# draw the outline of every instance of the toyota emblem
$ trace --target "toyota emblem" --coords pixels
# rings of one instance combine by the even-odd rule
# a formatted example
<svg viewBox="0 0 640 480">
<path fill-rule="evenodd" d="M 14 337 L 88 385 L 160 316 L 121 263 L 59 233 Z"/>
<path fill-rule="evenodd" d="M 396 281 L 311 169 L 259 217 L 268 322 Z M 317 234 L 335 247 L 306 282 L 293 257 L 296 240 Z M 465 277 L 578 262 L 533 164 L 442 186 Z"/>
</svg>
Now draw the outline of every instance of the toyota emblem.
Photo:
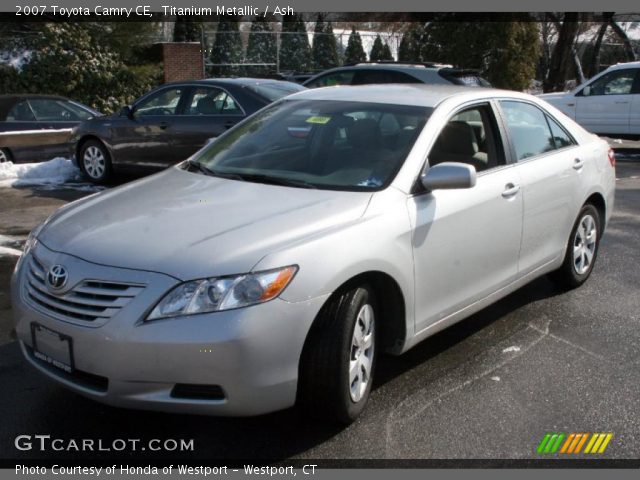
<svg viewBox="0 0 640 480">
<path fill-rule="evenodd" d="M 68 274 L 66 270 L 63 266 L 59 265 L 53 265 L 49 270 L 47 276 L 47 282 L 49 286 L 53 289 L 59 289 L 63 288 L 66 283 L 68 279 Z"/>
</svg>

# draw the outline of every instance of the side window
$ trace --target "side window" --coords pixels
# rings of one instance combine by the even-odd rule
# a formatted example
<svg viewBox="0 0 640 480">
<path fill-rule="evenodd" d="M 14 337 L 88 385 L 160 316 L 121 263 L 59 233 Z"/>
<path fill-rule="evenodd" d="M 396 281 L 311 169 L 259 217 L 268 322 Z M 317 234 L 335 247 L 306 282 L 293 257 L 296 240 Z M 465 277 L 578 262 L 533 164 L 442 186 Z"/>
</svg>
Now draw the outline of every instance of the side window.
<svg viewBox="0 0 640 480">
<path fill-rule="evenodd" d="M 325 75 L 306 85 L 309 88 L 314 88 L 331 86 L 342 85 L 351 85 L 353 77 L 355 72 L 352 70 L 347 70 L 345 71 L 336 72 Z"/>
<path fill-rule="evenodd" d="M 552 118 L 547 115 L 546 117 L 550 128 L 555 145 L 555 148 L 558 149 L 570 146 L 575 145 L 575 142 L 559 124 Z"/>
<path fill-rule="evenodd" d="M 623 70 L 614 71 L 601 77 L 590 84 L 590 96 L 609 95 L 616 95 L 629 94 L 631 93 L 637 71 L 637 69 L 625 69 Z"/>
<path fill-rule="evenodd" d="M 6 121 L 36 121 L 35 117 L 27 101 L 23 100 L 13 106 L 6 116 Z"/>
<path fill-rule="evenodd" d="M 64 106 L 61 101 L 46 99 L 30 99 L 29 102 L 38 121 L 62 121 L 60 122 L 69 121 L 77 121 L 81 119 L 73 112 Z"/>
<path fill-rule="evenodd" d="M 241 115 L 244 113 L 232 97 L 223 90 L 217 88 L 205 87 L 193 88 L 186 101 L 185 115 Z"/>
<path fill-rule="evenodd" d="M 447 123 L 438 136 L 428 158 L 431 166 L 444 162 L 460 162 L 474 166 L 478 172 L 487 170 L 505 163 L 503 150 L 497 134 L 497 124 L 491 108 L 487 103 L 468 108 L 454 115 Z"/>
<path fill-rule="evenodd" d="M 517 101 L 502 101 L 500 102 L 504 115 L 508 130 L 516 152 L 516 156 L 518 161 L 544 153 L 555 149 L 555 143 L 547 122 L 545 114 L 538 108 L 530 104 Z"/>
<path fill-rule="evenodd" d="M 180 100 L 184 91 L 183 87 L 174 87 L 172 88 L 168 88 L 152 94 L 140 102 L 135 107 L 135 115 L 138 116 L 163 115 L 176 115 Z"/>
</svg>

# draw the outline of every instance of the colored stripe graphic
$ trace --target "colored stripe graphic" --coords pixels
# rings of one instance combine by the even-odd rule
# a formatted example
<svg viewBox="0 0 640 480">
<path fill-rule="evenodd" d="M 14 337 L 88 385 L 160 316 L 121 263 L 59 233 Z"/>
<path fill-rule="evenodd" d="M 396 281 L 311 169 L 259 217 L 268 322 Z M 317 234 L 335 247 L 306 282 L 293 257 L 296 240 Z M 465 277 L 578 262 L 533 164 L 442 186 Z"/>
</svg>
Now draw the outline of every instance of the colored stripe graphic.
<svg viewBox="0 0 640 480">
<path fill-rule="evenodd" d="M 572 433 L 550 432 L 545 434 L 537 449 L 537 454 L 553 454 L 557 453 L 564 454 L 578 454 L 582 453 L 589 454 L 600 454 L 604 453 L 613 436 L 613 433 Z"/>
</svg>

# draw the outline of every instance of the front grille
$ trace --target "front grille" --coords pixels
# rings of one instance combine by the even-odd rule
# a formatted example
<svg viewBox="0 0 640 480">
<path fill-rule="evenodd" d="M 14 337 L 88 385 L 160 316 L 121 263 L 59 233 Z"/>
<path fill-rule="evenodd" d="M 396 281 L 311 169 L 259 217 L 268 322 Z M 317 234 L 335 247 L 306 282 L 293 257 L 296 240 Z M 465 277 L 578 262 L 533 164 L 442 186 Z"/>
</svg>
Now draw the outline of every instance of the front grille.
<svg viewBox="0 0 640 480">
<path fill-rule="evenodd" d="M 65 320 L 69 319 L 90 322 L 101 320 L 105 321 L 115 315 L 135 297 L 138 293 L 144 289 L 144 285 L 100 280 L 84 280 L 67 292 L 59 295 L 49 291 L 46 285 L 46 268 L 32 255 L 28 265 L 25 293 L 30 302 L 48 314 Z"/>
</svg>

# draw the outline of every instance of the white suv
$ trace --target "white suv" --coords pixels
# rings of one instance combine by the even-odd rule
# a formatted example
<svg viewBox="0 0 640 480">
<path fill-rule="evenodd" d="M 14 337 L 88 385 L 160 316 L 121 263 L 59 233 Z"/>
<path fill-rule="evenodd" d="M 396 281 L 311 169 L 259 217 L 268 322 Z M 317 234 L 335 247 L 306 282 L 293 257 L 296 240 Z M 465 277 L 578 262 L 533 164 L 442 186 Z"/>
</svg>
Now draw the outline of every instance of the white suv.
<svg viewBox="0 0 640 480">
<path fill-rule="evenodd" d="M 620 63 L 610 67 L 581 85 L 571 92 L 543 94 L 538 96 L 550 103 L 591 132 L 601 134 L 630 135 L 640 135 L 640 62 Z"/>
</svg>

